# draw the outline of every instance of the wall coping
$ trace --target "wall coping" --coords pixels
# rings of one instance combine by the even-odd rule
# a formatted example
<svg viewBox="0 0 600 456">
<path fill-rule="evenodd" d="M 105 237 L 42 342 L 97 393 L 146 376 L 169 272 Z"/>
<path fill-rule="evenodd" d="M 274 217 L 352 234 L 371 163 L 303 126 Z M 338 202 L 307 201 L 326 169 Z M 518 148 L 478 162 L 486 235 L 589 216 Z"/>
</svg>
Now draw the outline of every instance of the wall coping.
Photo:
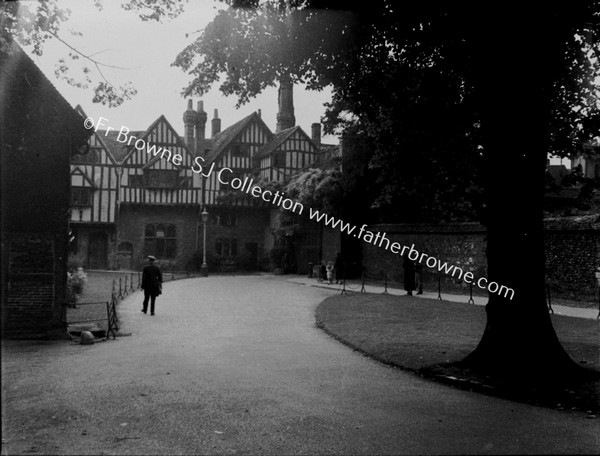
<svg viewBox="0 0 600 456">
<path fill-rule="evenodd" d="M 442 224 L 422 223 L 424 224 L 414 223 L 386 224 L 377 224 L 369 225 L 368 228 L 371 231 L 380 232 L 382 231 L 388 234 L 399 233 L 477 233 L 486 233 L 486 228 L 482 225 L 475 222 L 464 222 L 460 223 L 448 223 Z"/>
<path fill-rule="evenodd" d="M 487 230 L 485 226 L 476 222 L 456 222 L 452 223 L 435 224 L 433 223 L 408 223 L 386 224 L 373 224 L 368 226 L 369 230 L 375 232 L 385 232 L 389 234 L 400 233 L 416 233 L 420 234 L 427 233 L 433 234 L 460 233 L 486 234 Z M 595 232 L 600 231 L 600 214 L 593 215 L 544 218 L 544 231 L 588 231 Z"/>
</svg>

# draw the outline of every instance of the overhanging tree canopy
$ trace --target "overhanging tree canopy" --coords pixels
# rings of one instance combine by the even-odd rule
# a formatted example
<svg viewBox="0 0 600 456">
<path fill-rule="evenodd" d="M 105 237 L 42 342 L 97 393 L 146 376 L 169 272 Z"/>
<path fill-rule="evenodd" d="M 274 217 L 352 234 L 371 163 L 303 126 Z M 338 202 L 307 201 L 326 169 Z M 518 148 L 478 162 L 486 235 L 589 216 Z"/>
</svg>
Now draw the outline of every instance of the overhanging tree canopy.
<svg viewBox="0 0 600 456">
<path fill-rule="evenodd" d="M 332 83 L 334 96 L 325 120 L 328 132 L 351 123 L 375 145 L 371 165 L 380 169 L 383 188 L 381 201 L 399 214 L 423 209 L 411 204 L 410 191 L 417 193 L 426 209 L 420 215 L 439 219 L 476 213 L 488 228 L 488 279 L 516 290 L 513 301 L 493 294 L 487 307 L 488 323 L 480 345 L 466 361 L 500 372 L 565 374 L 574 366 L 556 338 L 545 304 L 542 205 L 546 156 L 550 151 L 566 155 L 598 133 L 598 52 L 599 1 L 546 5 L 538 10 L 512 2 L 494 5 L 442 3 L 395 4 L 384 0 L 358 3 L 314 0 L 298 2 L 232 2 L 234 7 L 221 14 L 204 34 L 181 53 L 175 63 L 195 75 L 184 94 L 203 94 L 222 74 L 226 77 L 220 88 L 226 94 L 237 94 L 241 104 L 283 76 L 307 83 L 311 89 Z M 449 204 L 458 205 L 458 210 L 444 213 Z"/>
</svg>

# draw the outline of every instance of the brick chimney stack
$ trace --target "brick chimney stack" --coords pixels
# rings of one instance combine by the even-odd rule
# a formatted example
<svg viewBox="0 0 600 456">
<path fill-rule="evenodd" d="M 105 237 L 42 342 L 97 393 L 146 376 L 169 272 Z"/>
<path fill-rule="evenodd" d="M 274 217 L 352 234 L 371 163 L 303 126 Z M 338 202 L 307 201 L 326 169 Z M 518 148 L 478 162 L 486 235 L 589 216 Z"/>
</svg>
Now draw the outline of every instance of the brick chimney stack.
<svg viewBox="0 0 600 456">
<path fill-rule="evenodd" d="M 278 101 L 279 111 L 277 115 L 276 134 L 284 130 L 295 126 L 295 121 L 293 99 L 293 82 L 288 78 L 282 78 L 279 88 L 278 97 Z"/>
<path fill-rule="evenodd" d="M 319 123 L 313 123 L 311 126 L 311 133 L 312 139 L 315 144 L 319 149 L 321 145 L 321 124 Z"/>
<path fill-rule="evenodd" d="M 183 114 L 184 130 L 184 139 L 187 146 L 193 151 L 195 148 L 195 138 L 194 131 L 197 117 L 197 113 L 193 109 L 193 101 L 189 98 L 187 109 Z"/>
<path fill-rule="evenodd" d="M 211 122 L 212 126 L 212 137 L 213 137 L 221 131 L 221 119 L 218 118 L 218 109 L 214 109 L 214 117 Z"/>
<path fill-rule="evenodd" d="M 207 114 L 204 110 L 204 103 L 200 100 L 197 104 L 195 131 L 196 155 L 204 155 L 204 144 L 206 130 Z"/>
<path fill-rule="evenodd" d="M 207 114 L 204 110 L 204 106 L 203 101 L 198 101 L 197 106 L 196 118 L 195 131 L 195 136 L 196 140 L 205 140 L 206 123 L 207 119 Z"/>
</svg>

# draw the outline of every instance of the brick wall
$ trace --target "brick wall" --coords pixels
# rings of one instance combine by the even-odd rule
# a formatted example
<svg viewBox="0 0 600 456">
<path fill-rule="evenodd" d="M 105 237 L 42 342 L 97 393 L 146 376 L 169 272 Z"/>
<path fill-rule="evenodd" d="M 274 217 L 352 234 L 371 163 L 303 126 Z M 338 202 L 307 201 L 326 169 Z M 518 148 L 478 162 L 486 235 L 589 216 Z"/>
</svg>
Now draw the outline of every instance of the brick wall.
<svg viewBox="0 0 600 456">
<path fill-rule="evenodd" d="M 3 244 L 8 250 L 8 267 L 6 279 L 8 291 L 4 308 L 3 324 L 10 335 L 15 335 L 36 332 L 42 333 L 52 329 L 60 327 L 63 297 L 62 291 L 64 287 L 63 269 L 57 267 L 56 255 L 60 253 L 59 244 L 62 239 L 56 239 L 51 235 L 33 235 L 10 233 L 3 233 Z"/>
</svg>

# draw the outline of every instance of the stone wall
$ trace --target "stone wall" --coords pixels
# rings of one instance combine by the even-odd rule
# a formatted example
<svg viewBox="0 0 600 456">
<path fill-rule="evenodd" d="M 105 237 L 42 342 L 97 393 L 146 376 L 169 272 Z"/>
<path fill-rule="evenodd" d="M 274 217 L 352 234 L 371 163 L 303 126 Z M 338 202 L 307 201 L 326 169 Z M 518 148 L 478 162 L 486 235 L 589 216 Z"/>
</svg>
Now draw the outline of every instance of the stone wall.
<svg viewBox="0 0 600 456">
<path fill-rule="evenodd" d="M 402 246 L 414 244 L 416 250 L 462 268 L 465 272 L 472 271 L 476 277 L 486 275 L 485 240 L 485 228 L 478 224 L 472 223 L 442 225 L 414 224 L 389 224 L 371 225 L 368 229 L 374 233 L 385 232 L 390 242 L 399 242 Z M 403 276 L 402 257 L 382 247 L 363 242 L 363 267 L 368 278 L 381 279 L 387 274 L 388 280 L 396 284 L 403 284 Z M 468 286 L 463 282 L 441 274 L 443 290 L 457 292 L 468 291 Z M 439 274 L 423 267 L 423 282 L 430 288 L 437 283 Z"/>
<path fill-rule="evenodd" d="M 598 301 L 598 285 L 594 273 L 600 263 L 599 259 L 600 225 L 597 221 L 599 217 L 595 216 L 584 216 L 549 219 L 545 220 L 546 271 L 551 294 L 553 296 L 569 299 Z"/>
<path fill-rule="evenodd" d="M 341 237 L 340 232 L 337 228 L 335 229 L 325 226 L 323 226 L 322 239 L 322 256 L 325 261 L 335 262 L 336 257 L 338 252 L 341 252 Z"/>
<path fill-rule="evenodd" d="M 547 278 L 552 298 L 560 298 L 598 302 L 598 286 L 594 273 L 600 263 L 600 226 L 598 214 L 591 216 L 569 217 L 545 220 L 545 241 Z M 487 276 L 485 250 L 485 227 L 472 223 L 438 225 L 416 224 L 373 225 L 367 228 L 375 233 L 385 232 L 390 241 L 410 246 L 414 243 L 415 249 L 462 268 L 465 272 L 472 271 L 476 277 Z M 362 242 L 363 264 L 367 277 L 382 279 L 386 273 L 390 281 L 398 285 L 403 283 L 402 257 L 398 254 L 394 254 L 385 248 Z M 469 286 L 461 280 L 457 280 L 445 275 L 441 275 L 442 292 L 469 292 Z M 427 288 L 436 288 L 439 274 L 423 267 L 424 281 Z M 474 294 L 480 292 L 474 286 Z"/>
</svg>

